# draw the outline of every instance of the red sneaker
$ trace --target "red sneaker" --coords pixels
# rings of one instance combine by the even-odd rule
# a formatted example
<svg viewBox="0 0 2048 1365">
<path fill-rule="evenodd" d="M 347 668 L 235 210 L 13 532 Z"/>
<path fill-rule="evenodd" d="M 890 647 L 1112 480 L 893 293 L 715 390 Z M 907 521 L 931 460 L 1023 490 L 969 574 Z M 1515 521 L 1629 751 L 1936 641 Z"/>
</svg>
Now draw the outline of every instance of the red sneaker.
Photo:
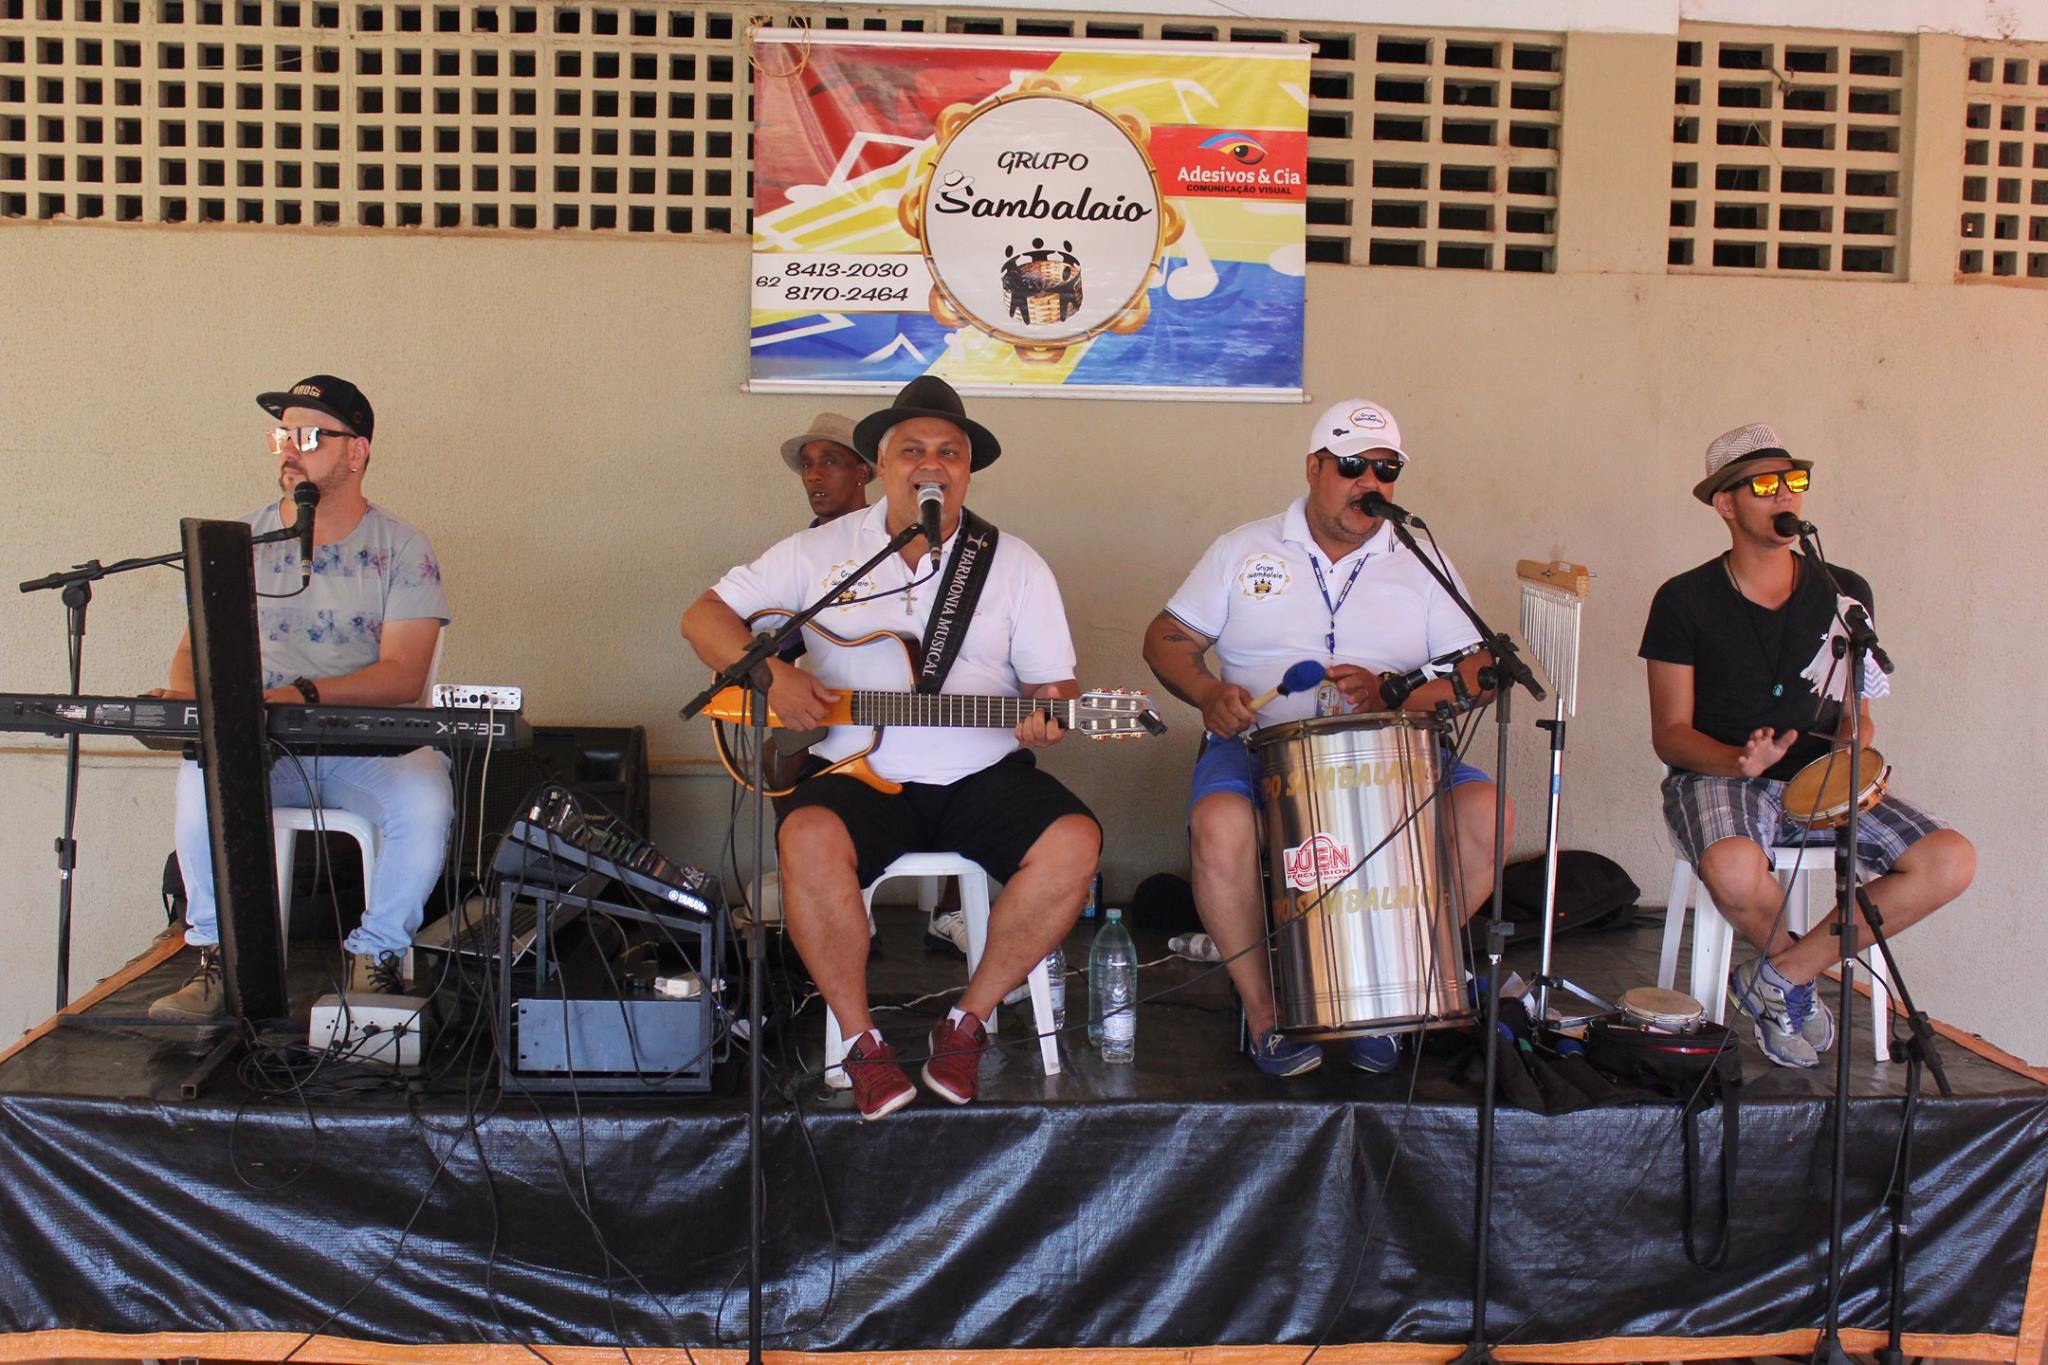
<svg viewBox="0 0 2048 1365">
<path fill-rule="evenodd" d="M 933 1092 L 955 1105 L 965 1105 L 974 1099 L 977 1093 L 979 1063 L 988 1043 L 984 1022 L 967 1012 L 958 1024 L 943 1018 L 933 1029 L 929 1037 L 930 1059 L 922 1069 L 923 1080 Z"/>
<path fill-rule="evenodd" d="M 870 1043 L 865 1033 L 848 1046 L 843 1065 L 854 1093 L 856 1104 L 864 1121 L 878 1119 L 894 1112 L 909 1104 L 915 1096 L 915 1089 L 896 1061 L 897 1051 L 885 1042 Z"/>
</svg>

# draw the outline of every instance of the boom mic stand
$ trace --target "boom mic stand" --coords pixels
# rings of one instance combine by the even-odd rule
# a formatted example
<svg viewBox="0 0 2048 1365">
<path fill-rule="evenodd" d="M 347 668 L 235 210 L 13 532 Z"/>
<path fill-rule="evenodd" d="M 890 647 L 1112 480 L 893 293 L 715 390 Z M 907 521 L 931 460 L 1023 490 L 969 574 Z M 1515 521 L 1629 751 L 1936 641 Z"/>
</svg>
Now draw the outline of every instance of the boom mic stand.
<svg viewBox="0 0 2048 1365">
<path fill-rule="evenodd" d="M 1857 912 L 1860 904 L 1909 1022 L 1910 1036 L 1903 1048 L 1909 1067 L 1895 1184 L 1888 1201 L 1891 1218 L 1888 1343 L 1877 1355 L 1882 1365 L 1898 1365 L 1901 1360 L 1905 1239 L 1910 1211 L 1910 1166 L 1912 1127 L 1918 1106 L 1921 1065 L 1929 1066 L 1944 1097 L 1951 1092 L 1935 1050 L 1928 1017 L 1915 1007 L 1900 978 L 1877 908 L 1860 886 L 1858 841 L 1863 748 L 1861 718 L 1866 659 L 1873 659 L 1886 675 L 1894 670 L 1863 607 L 1854 605 L 1837 613 L 1846 634 L 1834 637 L 1835 657 L 1847 656 L 1849 672 L 1844 704 L 1849 709 L 1849 809 L 1847 821 L 1837 829 L 1835 891 L 1841 948 L 1829 1235 L 1824 1317 L 1811 1359 L 1815 1365 L 1849 1365 L 1840 1335 L 1850 1062 L 1847 1026 L 1853 1001 L 1852 966 L 1857 950 Z M 1838 603 L 1846 596 L 1817 546 L 1817 534 L 1809 523 L 1795 523 L 1804 556 L 1817 569 Z M 1890 1027 L 1874 1019 L 1873 1027 Z"/>
<path fill-rule="evenodd" d="M 185 558 L 184 550 L 155 556 L 123 559 L 104 565 L 97 559 L 18 584 L 21 593 L 58 589 L 67 614 L 68 696 L 81 696 L 82 654 L 93 583 L 110 576 L 145 568 L 180 564 Z M 55 843 L 58 868 L 56 1007 L 60 1011 L 68 1005 L 73 891 L 78 849 L 74 836 L 80 779 L 80 735 L 74 732 L 66 736 L 65 793 L 61 832 Z M 293 527 L 253 538 L 252 545 L 292 539 L 298 534 Z"/>
<path fill-rule="evenodd" d="M 1506 856 L 1506 800 L 1511 696 L 1514 686 L 1522 686 L 1540 703 L 1547 695 L 1509 637 L 1491 629 L 1445 571 L 1419 548 L 1407 524 L 1429 528 L 1418 517 L 1387 515 L 1387 519 L 1399 541 L 1416 557 L 1477 630 L 1494 661 L 1490 668 L 1496 708 L 1497 756 L 1493 860 L 1494 877 L 1486 937 L 1487 977 L 1483 1091 L 1480 1104 L 1475 1209 L 1475 1242 L 1471 1340 L 1452 1365 L 1490 1365 L 1495 1359 L 1488 1343 L 1486 1327 L 1493 1172 L 1501 971 L 1505 943 L 1513 934 L 1504 916 L 1504 876 Z"/>
<path fill-rule="evenodd" d="M 922 534 L 922 525 L 915 522 L 894 534 L 886 546 L 860 566 L 831 585 L 823 595 L 775 629 L 756 634 L 744 654 L 715 675 L 711 683 L 680 710 L 682 720 L 694 720 L 718 692 L 730 686 L 745 686 L 749 692 L 747 713 L 753 740 L 754 861 L 751 882 L 751 912 L 747 931 L 749 1095 L 748 1112 L 749 1238 L 748 1348 L 750 1365 L 762 1365 L 763 1316 L 761 1260 L 764 1216 L 761 1162 L 762 1136 L 762 1022 L 765 973 L 762 915 L 765 824 L 766 749 L 769 715 L 767 699 L 771 676 L 768 663 L 800 629 L 840 595 L 843 584 L 859 582 L 868 572 Z"/>
</svg>

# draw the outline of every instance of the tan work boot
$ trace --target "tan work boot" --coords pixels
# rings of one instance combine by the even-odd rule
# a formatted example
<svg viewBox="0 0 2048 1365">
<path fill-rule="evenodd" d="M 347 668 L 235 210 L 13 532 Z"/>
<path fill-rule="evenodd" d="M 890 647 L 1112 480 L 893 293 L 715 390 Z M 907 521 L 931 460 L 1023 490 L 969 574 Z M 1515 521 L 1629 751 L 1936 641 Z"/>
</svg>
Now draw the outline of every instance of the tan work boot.
<svg viewBox="0 0 2048 1365">
<path fill-rule="evenodd" d="M 351 994 L 404 995 L 405 989 L 402 956 L 396 953 L 353 953 L 350 959 L 346 991 Z"/>
<path fill-rule="evenodd" d="M 216 945 L 199 948 L 198 964 L 190 977 L 178 990 L 153 1002 L 147 1010 L 148 1017 L 157 1021 L 183 1023 L 209 1023 L 225 1017 L 227 1010 L 219 949 Z"/>
</svg>

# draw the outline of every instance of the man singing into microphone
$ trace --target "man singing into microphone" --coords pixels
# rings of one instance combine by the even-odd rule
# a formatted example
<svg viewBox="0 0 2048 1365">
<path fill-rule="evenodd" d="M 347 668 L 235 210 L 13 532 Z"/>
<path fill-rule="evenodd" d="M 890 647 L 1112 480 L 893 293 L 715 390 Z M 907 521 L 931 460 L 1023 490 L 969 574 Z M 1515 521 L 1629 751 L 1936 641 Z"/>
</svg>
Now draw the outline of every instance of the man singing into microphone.
<svg viewBox="0 0 2048 1365">
<path fill-rule="evenodd" d="M 390 706 L 413 705 L 424 694 L 449 611 L 435 554 L 422 534 L 366 500 L 361 487 L 370 462 L 374 415 L 370 402 L 347 380 L 315 374 L 286 391 L 260 394 L 256 402 L 277 421 L 268 434 L 283 497 L 245 518 L 258 536 L 311 519 L 311 560 L 302 557 L 303 539 L 258 546 L 254 562 L 266 702 Z M 442 866 L 453 809 L 449 759 L 437 750 L 423 748 L 389 756 L 303 756 L 299 763 L 281 759 L 271 767 L 272 804 L 341 809 L 361 815 L 377 825 L 382 841 L 362 921 L 344 942 L 350 957 L 345 990 L 392 994 L 402 989 L 402 960 Z M 151 1018 L 202 1023 L 225 1013 L 203 778 L 190 760 L 180 767 L 176 788 L 175 842 L 187 894 L 187 944 L 199 948 L 197 968 L 183 987 L 149 1006 Z M 177 646 L 164 696 L 192 697 L 194 677 L 189 634 Z"/>
<path fill-rule="evenodd" d="M 743 618 L 772 609 L 795 612 L 832 588 L 835 600 L 807 627 L 804 667 L 772 659 L 769 706 L 782 725 L 802 730 L 821 725 L 829 706 L 850 690 L 910 692 L 915 681 L 904 652 L 885 641 L 848 649 L 832 642 L 886 632 L 925 642 L 916 651 L 926 690 L 957 694 L 1076 698 L 1075 655 L 1058 587 L 1047 564 L 1022 540 L 979 519 L 963 506 L 971 475 L 997 460 L 1001 446 L 944 381 L 925 375 L 854 428 L 854 447 L 880 474 L 882 502 L 790 537 L 722 578 L 683 614 L 682 634 L 706 665 L 723 670 L 746 653 L 751 633 Z M 1100 852 L 1100 829 L 1085 805 L 1035 764 L 1031 750 L 1054 744 L 1064 732 L 1042 712 L 1013 729 L 889 726 L 866 761 L 876 775 L 903 786 L 891 795 L 846 772 L 811 775 L 776 805 L 783 902 L 789 935 L 849 1044 L 844 1069 L 863 1119 L 877 1119 L 910 1103 L 915 1090 L 869 1013 L 866 976 L 870 932 L 861 893 L 897 856 L 914 851 L 959 852 L 1003 883 L 978 969 L 954 1008 L 930 1031 L 923 1077 L 932 1092 L 957 1105 L 975 1098 L 989 1012 L 1065 937 L 1078 916 Z M 901 532 L 920 525 L 920 488 L 933 488 L 941 567 L 934 570 L 930 540 L 920 534 L 857 581 L 848 576 Z M 815 766 L 861 753 L 872 731 L 842 724 L 817 746 Z"/>
<path fill-rule="evenodd" d="M 1848 664 L 1834 653 L 1840 614 L 1856 603 L 1871 611 L 1872 593 L 1864 578 L 1839 566 L 1829 566 L 1850 600 L 1835 597 L 1821 572 L 1792 548 L 1813 462 L 1792 457 L 1771 427 L 1756 423 L 1729 431 L 1708 445 L 1704 476 L 1692 492 L 1727 524 L 1730 550 L 1664 583 L 1653 599 L 1639 653 L 1647 661 L 1653 747 L 1671 771 L 1662 784 L 1663 807 L 1677 850 L 1694 866 L 1720 912 L 1761 955 L 1730 978 L 1730 999 L 1751 1018 L 1761 1049 L 1778 1066 L 1813 1067 L 1835 1040 L 1836 1020 L 1813 986 L 1817 975 L 1840 959 L 1835 914 L 1795 940 L 1781 915 L 1786 895 L 1773 875 L 1767 850 L 1773 846 L 1832 843 L 1832 831 L 1809 831 L 1787 818 L 1782 801 L 1787 780 L 1849 736 Z M 1859 859 L 1888 935 L 1903 930 L 1961 894 L 1975 875 L 1975 850 L 1968 840 L 1922 809 L 1890 793 L 1859 817 Z M 1888 693 L 1887 676 L 1869 661 L 1858 707 L 1863 745 L 1875 737 L 1868 701 Z"/>
<path fill-rule="evenodd" d="M 1388 709 L 1381 681 L 1476 644 L 1481 637 L 1453 601 L 1385 522 L 1362 507 L 1368 495 L 1387 496 L 1408 462 L 1394 416 L 1378 403 L 1356 398 L 1333 405 L 1318 418 L 1307 441 L 1306 494 L 1280 514 L 1243 525 L 1217 539 L 1146 631 L 1144 659 L 1165 687 L 1202 713 L 1206 734 L 1193 774 L 1189 819 L 1193 891 L 1203 923 L 1226 959 L 1255 1044 L 1253 1059 L 1266 1074 L 1285 1076 L 1311 1071 L 1323 1060 L 1319 1047 L 1280 1036 L 1264 952 L 1250 951 L 1267 932 L 1258 869 L 1256 762 L 1242 736 L 1258 724 Z M 1488 898 L 1492 885 L 1495 786 L 1477 768 L 1447 760 L 1450 810 L 1467 917 Z M 1252 710 L 1254 701 L 1275 689 L 1290 666 L 1306 659 L 1325 665 L 1327 681 Z M 1352 1065 L 1367 1071 L 1389 1071 L 1399 1060 L 1394 1037 L 1353 1039 L 1347 1047 Z M 1454 695 L 1454 682 L 1446 677 L 1419 685 L 1400 705 L 1426 712 Z M 1458 666 L 1467 690 L 1476 696 L 1482 659 L 1475 654 Z M 1204 658 L 1213 647 L 1222 675 L 1212 674 Z"/>
</svg>

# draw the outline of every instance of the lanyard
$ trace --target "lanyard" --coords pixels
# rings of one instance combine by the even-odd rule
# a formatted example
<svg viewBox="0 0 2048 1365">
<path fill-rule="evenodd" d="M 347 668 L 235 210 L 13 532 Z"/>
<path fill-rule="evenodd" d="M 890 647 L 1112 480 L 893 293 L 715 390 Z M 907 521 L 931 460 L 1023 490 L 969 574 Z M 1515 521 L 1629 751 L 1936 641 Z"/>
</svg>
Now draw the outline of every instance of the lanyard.
<svg viewBox="0 0 2048 1365">
<path fill-rule="evenodd" d="M 1326 650 L 1331 660 L 1336 658 L 1336 644 L 1335 631 L 1337 614 L 1346 600 L 1356 581 L 1367 557 L 1363 553 L 1355 563 L 1341 592 L 1333 603 L 1330 597 L 1325 576 L 1318 557 L 1311 553 L 1311 566 L 1317 581 L 1318 587 L 1329 614 L 1329 626 L 1326 636 Z"/>
</svg>

